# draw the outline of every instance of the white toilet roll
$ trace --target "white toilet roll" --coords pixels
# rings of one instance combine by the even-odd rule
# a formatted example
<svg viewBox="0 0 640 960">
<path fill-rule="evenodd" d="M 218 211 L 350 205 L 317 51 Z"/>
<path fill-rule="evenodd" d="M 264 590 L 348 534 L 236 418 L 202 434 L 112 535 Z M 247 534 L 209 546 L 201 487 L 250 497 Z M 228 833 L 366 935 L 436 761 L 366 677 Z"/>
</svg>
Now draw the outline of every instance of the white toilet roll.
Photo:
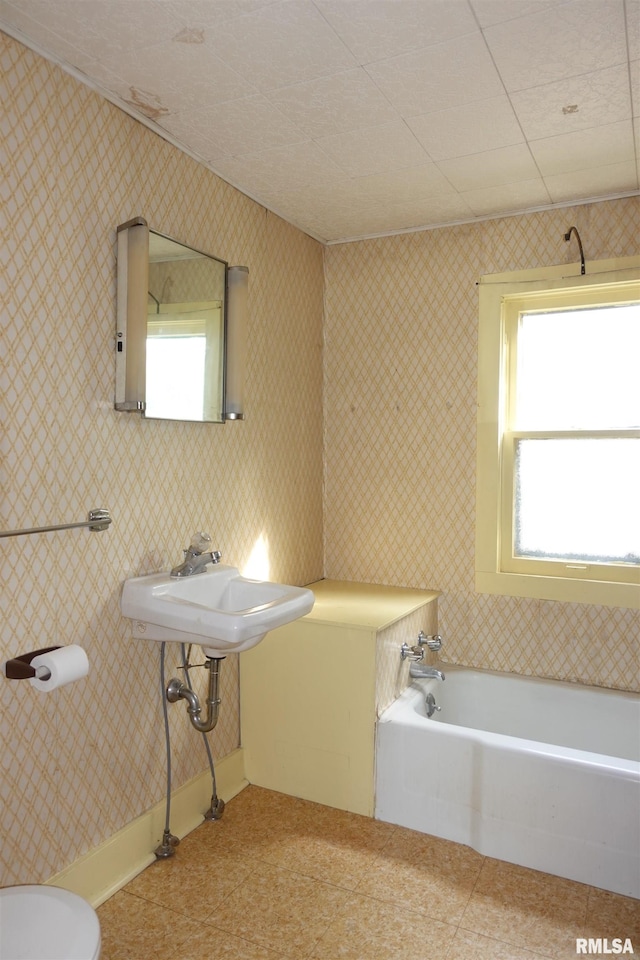
<svg viewBox="0 0 640 960">
<path fill-rule="evenodd" d="M 80 679 L 88 674 L 89 664 L 86 653 L 80 645 L 70 644 L 33 658 L 31 665 L 36 671 L 36 677 L 30 679 L 31 686 L 41 691 L 48 692 L 76 680 Z M 50 677 L 42 680 L 37 674 L 45 673 L 45 669 L 50 672 Z"/>
</svg>

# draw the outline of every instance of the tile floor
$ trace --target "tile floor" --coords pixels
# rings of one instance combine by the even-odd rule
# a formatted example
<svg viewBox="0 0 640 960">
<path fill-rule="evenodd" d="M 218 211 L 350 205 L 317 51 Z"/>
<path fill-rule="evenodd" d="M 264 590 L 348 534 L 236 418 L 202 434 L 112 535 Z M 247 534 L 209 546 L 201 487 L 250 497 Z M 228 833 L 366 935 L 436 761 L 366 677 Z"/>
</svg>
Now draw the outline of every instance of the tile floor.
<svg viewBox="0 0 640 960">
<path fill-rule="evenodd" d="M 98 909 L 104 939 L 101 960 L 339 960 L 560 960 L 576 957 L 576 938 L 631 938 L 635 953 L 640 956 L 640 901 L 481 856 L 470 848 L 381 822 L 251 786 L 228 803 L 222 821 L 203 824 L 182 841 L 174 858 L 154 863 Z"/>
</svg>

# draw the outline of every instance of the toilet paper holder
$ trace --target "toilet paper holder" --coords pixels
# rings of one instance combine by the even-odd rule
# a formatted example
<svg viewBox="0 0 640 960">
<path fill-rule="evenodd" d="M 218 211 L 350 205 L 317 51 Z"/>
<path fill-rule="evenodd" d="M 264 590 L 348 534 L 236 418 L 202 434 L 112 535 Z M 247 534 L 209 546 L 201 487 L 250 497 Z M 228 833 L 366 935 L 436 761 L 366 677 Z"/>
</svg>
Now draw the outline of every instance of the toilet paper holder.
<svg viewBox="0 0 640 960">
<path fill-rule="evenodd" d="M 7 679 L 29 679 L 37 676 L 35 668 L 31 666 L 31 661 L 36 657 L 53 651 L 59 649 L 60 645 L 44 648 L 10 659 L 3 664 L 3 670 L 4 674 Z M 46 669 L 48 676 L 42 675 L 38 675 L 40 679 L 45 680 L 52 674 Z"/>
</svg>

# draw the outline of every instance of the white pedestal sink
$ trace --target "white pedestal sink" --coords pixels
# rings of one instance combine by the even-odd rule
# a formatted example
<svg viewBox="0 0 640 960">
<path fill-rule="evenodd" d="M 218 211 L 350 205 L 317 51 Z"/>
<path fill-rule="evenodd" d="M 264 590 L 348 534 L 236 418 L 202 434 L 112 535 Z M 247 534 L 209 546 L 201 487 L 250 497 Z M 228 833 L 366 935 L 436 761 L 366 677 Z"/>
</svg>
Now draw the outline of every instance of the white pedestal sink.
<svg viewBox="0 0 640 960">
<path fill-rule="evenodd" d="M 124 584 L 121 599 L 121 609 L 124 616 L 132 620 L 134 636 L 142 639 L 196 643 L 202 647 L 206 656 L 216 658 L 243 651 L 255 646 L 267 632 L 306 615 L 313 608 L 314 594 L 305 588 L 249 579 L 241 576 L 237 568 L 217 563 L 192 576 L 173 578 L 167 573 L 158 573 L 127 580 Z"/>
</svg>

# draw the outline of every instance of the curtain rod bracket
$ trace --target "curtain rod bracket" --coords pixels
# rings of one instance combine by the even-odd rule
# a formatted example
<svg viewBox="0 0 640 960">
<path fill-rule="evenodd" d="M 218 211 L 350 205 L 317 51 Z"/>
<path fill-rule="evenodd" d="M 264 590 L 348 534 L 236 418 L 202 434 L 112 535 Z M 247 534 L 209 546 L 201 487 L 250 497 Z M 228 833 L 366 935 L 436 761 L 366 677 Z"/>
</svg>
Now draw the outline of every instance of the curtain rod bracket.
<svg viewBox="0 0 640 960">
<path fill-rule="evenodd" d="M 571 226 L 568 231 L 564 235 L 564 240 L 568 242 L 570 239 L 572 233 L 575 233 L 579 247 L 580 252 L 581 266 L 581 276 L 586 274 L 584 253 L 582 244 L 578 230 L 575 226 Z"/>
</svg>

